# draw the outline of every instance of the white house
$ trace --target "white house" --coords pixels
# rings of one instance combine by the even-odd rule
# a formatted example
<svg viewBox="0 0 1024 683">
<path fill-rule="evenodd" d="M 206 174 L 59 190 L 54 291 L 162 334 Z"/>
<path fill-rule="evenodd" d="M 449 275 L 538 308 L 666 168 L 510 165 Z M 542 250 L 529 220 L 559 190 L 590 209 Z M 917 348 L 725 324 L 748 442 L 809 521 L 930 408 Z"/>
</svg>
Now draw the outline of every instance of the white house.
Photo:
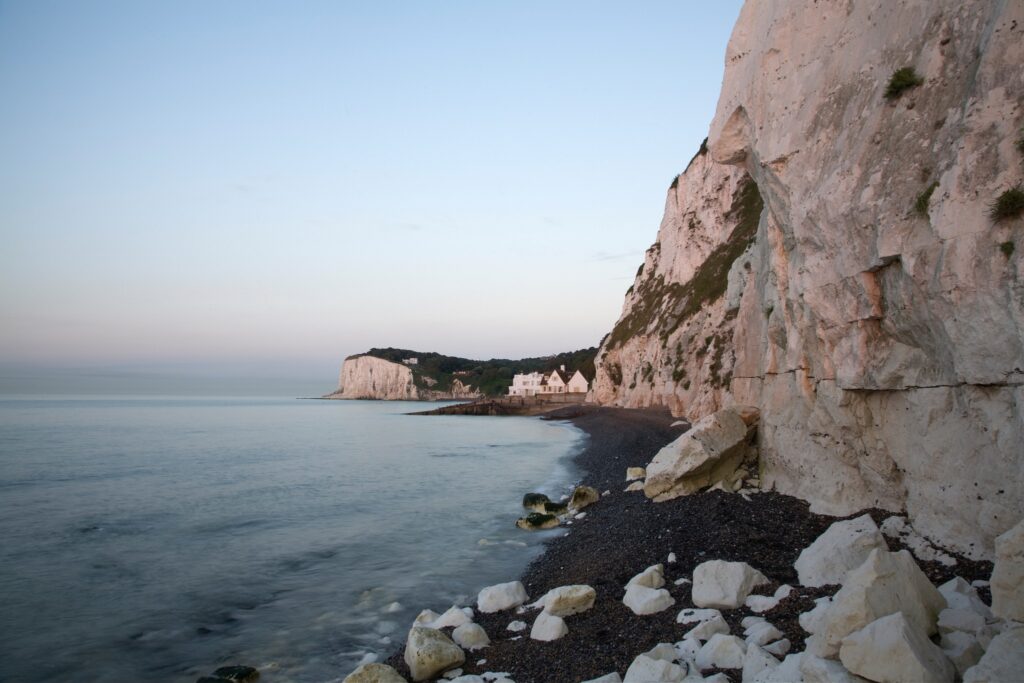
<svg viewBox="0 0 1024 683">
<path fill-rule="evenodd" d="M 578 369 L 569 379 L 563 364 L 558 370 L 552 371 L 546 375 L 535 372 L 527 374 L 514 374 L 512 385 L 509 389 L 508 396 L 529 396 L 551 394 L 574 393 L 586 393 L 589 389 L 589 383 Z"/>
</svg>

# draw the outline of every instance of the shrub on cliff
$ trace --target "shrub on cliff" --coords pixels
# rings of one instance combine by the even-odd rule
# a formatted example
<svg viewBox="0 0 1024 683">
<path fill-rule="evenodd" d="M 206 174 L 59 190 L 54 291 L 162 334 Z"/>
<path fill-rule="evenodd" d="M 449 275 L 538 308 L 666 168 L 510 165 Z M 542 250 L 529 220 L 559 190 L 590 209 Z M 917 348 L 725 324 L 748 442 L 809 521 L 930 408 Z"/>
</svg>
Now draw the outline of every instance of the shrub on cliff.
<svg viewBox="0 0 1024 683">
<path fill-rule="evenodd" d="M 1006 220 L 1018 217 L 1024 212 L 1024 190 L 1020 184 L 1000 194 L 990 209 L 990 215 L 993 220 L 997 221 Z"/>
<path fill-rule="evenodd" d="M 913 67 L 904 67 L 894 72 L 888 84 L 884 94 L 885 98 L 890 100 L 898 98 L 905 91 L 924 84 L 924 79 L 919 76 Z"/>
</svg>

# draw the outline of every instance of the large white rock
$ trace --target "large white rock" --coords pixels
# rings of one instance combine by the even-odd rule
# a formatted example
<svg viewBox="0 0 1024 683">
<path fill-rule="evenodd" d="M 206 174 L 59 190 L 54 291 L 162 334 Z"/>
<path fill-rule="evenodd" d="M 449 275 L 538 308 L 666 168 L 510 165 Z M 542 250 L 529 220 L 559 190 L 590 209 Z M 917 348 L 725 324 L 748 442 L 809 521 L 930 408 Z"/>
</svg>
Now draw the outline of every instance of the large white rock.
<svg viewBox="0 0 1024 683">
<path fill-rule="evenodd" d="M 764 675 L 777 669 L 779 665 L 779 661 L 760 647 L 756 645 L 752 645 L 748 644 L 743 664 L 742 675 L 742 681 L 745 683 L 751 683 Z"/>
<path fill-rule="evenodd" d="M 745 631 L 745 642 L 750 645 L 764 646 L 772 642 L 782 639 L 785 635 L 772 624 L 767 622 L 762 622 L 752 626 Z"/>
<path fill-rule="evenodd" d="M 343 680 L 342 683 L 407 683 L 406 679 L 399 674 L 394 668 L 383 664 L 375 663 L 368 663 L 360 666 Z"/>
<path fill-rule="evenodd" d="M 804 653 L 800 663 L 800 672 L 803 678 L 803 683 L 870 683 L 865 679 L 851 673 L 838 661 L 825 659 Z"/>
<path fill-rule="evenodd" d="M 423 609 L 414 620 L 413 625 L 430 627 L 440 616 L 439 614 L 432 610 L 428 609 Z"/>
<path fill-rule="evenodd" d="M 960 577 L 956 577 L 938 587 L 940 593 L 945 599 L 948 607 L 952 609 L 965 609 L 973 611 L 987 618 L 991 616 L 991 610 L 980 598 L 975 587 Z"/>
<path fill-rule="evenodd" d="M 551 641 L 556 640 L 568 634 L 569 631 L 564 621 L 561 617 L 542 611 L 535 619 L 530 635 L 531 639 L 543 641 Z"/>
<path fill-rule="evenodd" d="M 700 420 L 686 433 L 660 450 L 645 470 L 644 494 L 658 502 L 693 493 L 723 480 L 729 481 L 743 461 L 751 455 L 751 438 L 756 430 L 758 410 L 748 407 L 731 407 L 720 410 Z"/>
<path fill-rule="evenodd" d="M 895 553 L 876 548 L 861 566 L 849 572 L 842 588 L 836 594 L 822 621 L 821 629 L 807 651 L 819 656 L 832 657 L 838 652 L 840 643 L 848 634 L 861 629 L 881 617 L 901 611 L 908 621 L 924 635 L 935 634 L 938 614 L 945 606 L 945 600 L 916 564 L 906 550 Z"/>
<path fill-rule="evenodd" d="M 952 683 L 955 676 L 955 668 L 940 649 L 930 642 L 919 625 L 911 622 L 900 611 L 873 621 L 862 629 L 846 636 L 842 641 L 840 651 L 840 661 L 851 672 L 879 683 L 905 683 L 910 681 L 925 683 Z"/>
<path fill-rule="evenodd" d="M 967 670 L 977 664 L 985 652 L 976 637 L 967 633 L 957 631 L 943 635 L 941 645 L 943 652 L 954 665 L 959 675 L 963 676 Z"/>
<path fill-rule="evenodd" d="M 693 575 L 692 599 L 695 606 L 731 609 L 741 606 L 754 587 L 769 582 L 766 577 L 746 563 L 712 560 L 696 566 Z"/>
<path fill-rule="evenodd" d="M 1024 626 L 1004 631 L 993 639 L 984 655 L 978 663 L 966 671 L 963 677 L 963 683 L 1003 683 L 1021 680 L 1024 669 Z"/>
<path fill-rule="evenodd" d="M 815 599 L 815 607 L 808 611 L 800 614 L 798 620 L 801 627 L 810 634 L 816 634 L 824 627 L 826 614 L 832 603 L 832 597 L 824 597 Z"/>
<path fill-rule="evenodd" d="M 465 660 L 465 653 L 448 636 L 436 629 L 415 626 L 410 630 L 404 653 L 404 661 L 408 665 L 414 682 L 426 680 L 450 668 L 461 665 Z"/>
<path fill-rule="evenodd" d="M 696 661 L 697 667 L 702 670 L 713 668 L 743 668 L 747 646 L 743 640 L 735 636 L 720 634 L 716 634 L 709 639 L 697 654 Z"/>
<path fill-rule="evenodd" d="M 681 663 L 686 662 L 693 662 L 702 646 L 700 641 L 685 636 L 684 639 L 675 643 L 676 655 L 676 660 Z"/>
<path fill-rule="evenodd" d="M 696 609 L 688 608 L 681 611 L 677 616 L 677 622 L 684 625 L 695 624 L 685 635 L 683 639 L 691 639 L 701 641 L 706 641 L 716 634 L 728 634 L 730 629 L 727 623 L 719 610 L 711 609 Z"/>
<path fill-rule="evenodd" d="M 672 662 L 676 660 L 678 656 L 675 646 L 671 643 L 659 643 L 658 645 L 643 654 L 653 659 L 660 659 L 666 661 Z"/>
<path fill-rule="evenodd" d="M 482 589 L 478 595 L 477 604 L 479 611 L 485 613 L 492 613 L 516 607 L 528 601 L 528 596 L 522 583 L 517 581 L 493 585 Z"/>
<path fill-rule="evenodd" d="M 532 605 L 536 607 L 541 607 L 549 614 L 561 617 L 568 616 L 586 611 L 593 607 L 596 597 L 596 591 L 589 585 L 568 585 L 552 589 L 539 600 Z"/>
<path fill-rule="evenodd" d="M 490 640 L 483 628 L 479 625 L 475 623 L 468 623 L 459 626 L 453 630 L 452 637 L 454 642 L 464 649 L 472 651 L 486 647 L 490 644 Z"/>
<path fill-rule="evenodd" d="M 631 578 L 627 583 L 627 588 L 633 585 L 639 585 L 655 589 L 663 587 L 665 583 L 664 576 L 664 565 L 658 564 L 649 567 L 642 572 Z"/>
<path fill-rule="evenodd" d="M 797 571 L 800 583 L 805 586 L 818 587 L 830 584 L 841 584 L 847 572 L 863 564 L 872 550 L 879 548 L 888 550 L 884 537 L 871 517 L 866 514 L 857 518 L 834 523 L 808 547 L 802 551 L 794 566 Z"/>
<path fill-rule="evenodd" d="M 648 615 L 663 611 L 675 604 L 675 600 L 667 590 L 650 588 L 639 584 L 628 585 L 622 601 L 635 615 Z"/>
<path fill-rule="evenodd" d="M 634 659 L 623 678 L 623 683 L 680 683 L 686 675 L 686 670 L 678 665 L 664 660 L 650 658 L 646 655 L 641 654 Z"/>
<path fill-rule="evenodd" d="M 448 627 L 457 627 L 472 622 L 472 610 L 469 608 L 460 608 L 452 606 L 442 614 L 430 623 L 424 625 L 430 628 L 437 629 Z"/>
<path fill-rule="evenodd" d="M 1024 520 L 1011 529 L 998 537 L 995 542 L 996 556 L 994 569 L 991 577 L 992 611 L 998 617 L 1009 620 L 1024 621 Z"/>
</svg>

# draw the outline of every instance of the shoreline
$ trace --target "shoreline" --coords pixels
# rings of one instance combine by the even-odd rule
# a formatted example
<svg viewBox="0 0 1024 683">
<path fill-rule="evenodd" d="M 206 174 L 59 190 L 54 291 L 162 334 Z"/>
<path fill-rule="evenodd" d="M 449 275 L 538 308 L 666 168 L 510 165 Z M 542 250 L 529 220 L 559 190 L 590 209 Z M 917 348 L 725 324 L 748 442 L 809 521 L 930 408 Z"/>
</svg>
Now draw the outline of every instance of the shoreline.
<svg viewBox="0 0 1024 683">
<path fill-rule="evenodd" d="M 703 492 L 661 503 L 650 502 L 642 492 L 626 492 L 626 467 L 645 467 L 661 448 L 687 431 L 664 409 L 626 409 L 589 406 L 569 406 L 544 414 L 540 419 L 569 421 L 586 435 L 586 442 L 570 461 L 582 483 L 610 493 L 586 509 L 586 517 L 566 525 L 567 533 L 545 541 L 543 553 L 530 563 L 519 578 L 533 601 L 554 587 L 586 583 L 597 591 L 595 607 L 567 618 L 568 634 L 550 643 L 530 639 L 529 631 L 511 632 L 506 627 L 514 620 L 532 621 L 535 612 L 520 614 L 513 610 L 487 614 L 476 611 L 475 595 L 469 605 L 477 612 L 473 620 L 485 630 L 492 643 L 483 649 L 467 653 L 462 675 L 505 672 L 517 683 L 578 683 L 616 671 L 622 675 L 636 656 L 660 644 L 678 642 L 688 628 L 675 622 L 679 610 L 693 606 L 689 584 L 675 585 L 676 580 L 692 577 L 695 566 L 707 560 L 745 561 L 764 573 L 772 583 L 756 592 L 769 595 L 785 583 L 797 588 L 770 611 L 758 614 L 745 607 L 721 611 L 732 632 L 742 633 L 741 620 L 748 616 L 764 616 L 786 635 L 794 652 L 803 651 L 807 633 L 799 626 L 798 615 L 813 608 L 815 598 L 833 595 L 840 586 L 799 587 L 794 564 L 799 554 L 836 521 L 871 513 L 877 524 L 897 513 L 868 509 L 841 518 L 810 513 L 808 502 L 769 491 L 746 496 L 720 491 Z M 674 606 L 655 614 L 637 617 L 622 602 L 626 581 L 649 566 L 664 563 L 667 589 L 675 600 Z M 922 569 L 936 585 L 958 575 L 968 580 L 989 578 L 993 564 L 954 556 L 958 563 L 952 567 L 915 558 Z M 403 659 L 404 643 L 384 662 L 412 681 Z M 891 550 L 912 549 L 893 538 L 886 539 Z M 740 670 L 722 670 L 728 680 L 740 682 Z M 674 564 L 666 561 L 670 552 L 676 555 Z"/>
</svg>

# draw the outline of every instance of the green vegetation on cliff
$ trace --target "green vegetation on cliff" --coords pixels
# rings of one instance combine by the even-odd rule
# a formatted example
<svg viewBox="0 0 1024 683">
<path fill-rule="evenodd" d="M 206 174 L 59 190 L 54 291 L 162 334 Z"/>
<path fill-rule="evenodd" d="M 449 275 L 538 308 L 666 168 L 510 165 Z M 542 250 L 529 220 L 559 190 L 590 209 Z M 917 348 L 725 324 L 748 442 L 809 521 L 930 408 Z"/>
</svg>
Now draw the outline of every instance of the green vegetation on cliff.
<svg viewBox="0 0 1024 683">
<path fill-rule="evenodd" d="M 370 356 L 398 363 L 411 358 L 417 358 L 417 364 L 407 366 L 412 370 L 415 384 L 418 388 L 445 392 L 450 391 L 455 380 L 472 387 L 486 396 L 506 395 L 514 374 L 536 372 L 549 372 L 564 365 L 570 376 L 579 369 L 588 380 L 592 380 L 595 373 L 594 364 L 597 348 L 593 347 L 546 357 L 529 358 L 517 360 L 504 359 L 478 360 L 449 356 L 433 352 L 422 352 L 390 348 L 372 348 L 368 352 L 351 357 Z"/>
</svg>

